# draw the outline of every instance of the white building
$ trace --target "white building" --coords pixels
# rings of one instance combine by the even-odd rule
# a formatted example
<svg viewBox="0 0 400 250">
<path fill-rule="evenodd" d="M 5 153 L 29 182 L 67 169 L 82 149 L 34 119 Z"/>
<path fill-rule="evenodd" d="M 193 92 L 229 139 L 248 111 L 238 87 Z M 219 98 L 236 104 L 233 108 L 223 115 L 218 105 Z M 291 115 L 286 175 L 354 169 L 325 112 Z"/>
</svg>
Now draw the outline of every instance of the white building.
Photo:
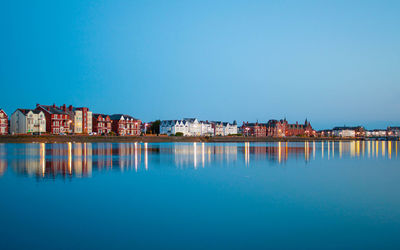
<svg viewBox="0 0 400 250">
<path fill-rule="evenodd" d="M 335 127 L 333 130 L 333 136 L 342 137 L 355 137 L 356 133 L 355 130 L 347 127 Z"/>
<path fill-rule="evenodd" d="M 185 136 L 187 136 L 189 133 L 189 123 L 183 120 L 165 120 L 160 122 L 160 134 L 173 135 L 174 135 L 177 133 L 181 133 Z"/>
<path fill-rule="evenodd" d="M 10 124 L 10 130 L 11 134 L 21 134 L 38 133 L 38 134 L 46 132 L 46 121 L 45 116 L 43 112 L 38 110 L 24 109 L 18 109 L 11 115 Z"/>
<path fill-rule="evenodd" d="M 380 130 L 376 129 L 374 130 L 366 131 L 366 137 L 386 137 L 387 135 L 387 130 Z"/>
<path fill-rule="evenodd" d="M 213 124 L 210 122 L 206 121 L 202 121 L 200 122 L 201 130 L 201 136 L 212 136 L 214 135 L 214 131 Z"/>
<path fill-rule="evenodd" d="M 237 123 L 235 120 L 232 124 L 225 122 L 223 123 L 224 135 L 225 136 L 236 134 L 238 134 L 238 130 Z"/>
<path fill-rule="evenodd" d="M 216 135 L 221 136 L 225 136 L 238 133 L 238 129 L 236 121 L 232 123 L 222 122 L 217 122 L 199 121 L 195 118 L 186 118 L 182 120 L 167 120 L 161 121 L 160 126 L 160 134 L 173 135 L 179 132 L 186 136 L 212 136 Z"/>
<path fill-rule="evenodd" d="M 214 133 L 217 136 L 226 136 L 236 134 L 238 134 L 238 129 L 236 121 L 235 121 L 232 123 L 217 121 L 215 121 L 214 123 L 213 121 Z"/>
</svg>

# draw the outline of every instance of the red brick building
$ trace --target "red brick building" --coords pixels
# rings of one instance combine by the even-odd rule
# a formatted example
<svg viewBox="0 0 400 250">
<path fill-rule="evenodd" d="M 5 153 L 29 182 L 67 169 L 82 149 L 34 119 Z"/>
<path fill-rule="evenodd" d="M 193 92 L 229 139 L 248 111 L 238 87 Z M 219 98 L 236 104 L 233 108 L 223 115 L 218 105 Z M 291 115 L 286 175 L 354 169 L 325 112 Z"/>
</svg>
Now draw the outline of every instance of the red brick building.
<svg viewBox="0 0 400 250">
<path fill-rule="evenodd" d="M 287 127 L 285 135 L 288 136 L 315 136 L 316 134 L 311 125 L 306 119 L 304 124 L 300 124 L 297 122 L 294 124 L 287 124 Z"/>
<path fill-rule="evenodd" d="M 46 121 L 46 132 L 52 134 L 70 133 L 71 124 L 72 122 L 68 114 L 62 110 L 60 109 L 54 104 L 50 106 L 37 104 L 36 106 L 36 110 L 40 110 L 41 112 L 42 110 L 45 115 Z"/>
<path fill-rule="evenodd" d="M 0 135 L 4 135 L 8 134 L 8 117 L 4 110 L 2 109 L 0 109 Z"/>
<path fill-rule="evenodd" d="M 286 134 L 287 130 L 287 126 L 288 124 L 286 120 L 285 119 L 283 120 L 269 120 L 266 125 L 267 129 L 267 136 L 276 137 L 284 137 Z"/>
<path fill-rule="evenodd" d="M 112 120 L 112 125 L 111 127 L 113 132 L 121 136 L 139 136 L 141 133 L 141 121 L 133 117 L 128 115 L 119 114 L 115 114 L 110 116 L 111 122 Z"/>
<path fill-rule="evenodd" d="M 110 116 L 102 114 L 93 114 L 92 123 L 93 128 L 93 132 L 99 134 L 97 135 L 108 134 L 111 132 L 112 128 L 112 122 L 110 118 Z"/>
<path fill-rule="evenodd" d="M 256 122 L 257 123 L 250 123 L 246 122 L 245 124 L 244 121 L 242 127 L 241 125 L 241 130 L 244 136 L 264 137 L 267 136 L 267 128 L 265 124 Z"/>
</svg>

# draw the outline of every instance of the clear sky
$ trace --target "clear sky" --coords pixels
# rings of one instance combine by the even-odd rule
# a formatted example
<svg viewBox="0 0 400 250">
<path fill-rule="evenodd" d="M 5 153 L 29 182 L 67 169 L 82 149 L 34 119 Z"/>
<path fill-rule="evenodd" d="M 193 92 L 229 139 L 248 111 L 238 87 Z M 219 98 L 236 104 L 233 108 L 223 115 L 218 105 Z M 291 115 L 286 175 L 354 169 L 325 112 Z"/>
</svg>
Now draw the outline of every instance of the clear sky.
<svg viewBox="0 0 400 250">
<path fill-rule="evenodd" d="M 117 1 L 85 1 L 81 0 L 55 1 L 25 1 L 2 1 L 0 9 L 0 74 L 1 92 L 0 107 L 10 114 L 17 108 L 34 108 L 36 103 L 60 105 L 64 103 L 76 106 L 87 106 L 95 113 L 126 113 L 147 121 L 157 119 L 174 119 L 189 117 L 212 120 L 264 121 L 286 117 L 291 122 L 308 118 L 317 129 L 335 126 L 364 124 L 369 128 L 400 124 L 400 1 L 215 1 Z"/>
</svg>

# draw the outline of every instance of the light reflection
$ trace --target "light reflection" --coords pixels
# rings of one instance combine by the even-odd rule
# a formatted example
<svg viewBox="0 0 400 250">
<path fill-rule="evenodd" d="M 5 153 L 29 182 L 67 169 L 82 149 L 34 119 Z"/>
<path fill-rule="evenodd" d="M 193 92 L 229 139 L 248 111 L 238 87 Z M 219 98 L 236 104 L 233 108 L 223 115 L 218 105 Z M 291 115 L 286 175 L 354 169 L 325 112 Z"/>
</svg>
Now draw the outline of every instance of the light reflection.
<svg viewBox="0 0 400 250">
<path fill-rule="evenodd" d="M 291 160 L 303 160 L 309 163 L 311 154 L 310 142 L 294 142 L 258 143 L 229 143 L 223 144 L 201 143 L 201 149 L 197 143 L 150 144 L 146 143 L 89 143 L 41 144 L 22 144 L 12 146 L 5 144 L 0 144 L 0 176 L 6 172 L 8 164 L 17 174 L 45 178 L 58 178 L 91 177 L 93 171 L 99 172 L 112 170 L 125 171 L 132 170 L 136 172 L 148 170 L 151 165 L 157 161 L 157 166 L 164 166 L 163 162 L 169 161 L 174 163 L 179 168 L 198 168 L 199 162 L 204 169 L 214 162 L 219 162 L 225 166 L 233 166 L 237 164 L 248 167 L 250 163 L 250 157 L 255 166 L 259 162 L 265 161 L 277 164 L 284 164 Z M 391 159 L 398 154 L 397 141 L 342 141 L 338 140 L 338 160 L 349 158 L 360 158 L 369 157 Z M 335 142 L 331 141 L 320 142 L 312 141 L 312 160 L 324 159 L 325 150 L 327 149 L 327 159 L 334 160 Z M 8 155 L 17 155 L 13 157 L 8 159 Z M 321 154 L 317 151 L 321 149 Z M 140 160 L 144 157 L 144 161 Z"/>
</svg>

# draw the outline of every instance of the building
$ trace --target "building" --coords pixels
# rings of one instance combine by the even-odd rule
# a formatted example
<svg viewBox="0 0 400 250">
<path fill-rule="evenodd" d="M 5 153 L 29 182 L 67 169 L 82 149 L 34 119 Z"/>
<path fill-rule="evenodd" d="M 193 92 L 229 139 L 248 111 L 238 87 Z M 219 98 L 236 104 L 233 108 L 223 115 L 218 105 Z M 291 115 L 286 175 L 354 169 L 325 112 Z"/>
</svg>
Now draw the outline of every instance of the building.
<svg viewBox="0 0 400 250">
<path fill-rule="evenodd" d="M 4 135 L 8 134 L 8 117 L 4 110 L 2 109 L 0 109 L 0 135 Z"/>
<path fill-rule="evenodd" d="M 109 134 L 112 130 L 112 122 L 110 118 L 110 116 L 102 114 L 93 114 L 92 117 L 92 132 L 98 134 L 98 135 Z"/>
<path fill-rule="evenodd" d="M 182 119 L 188 124 L 188 135 L 193 136 L 201 136 L 201 125 L 199 121 L 195 118 L 186 118 Z"/>
<path fill-rule="evenodd" d="M 68 114 L 72 122 L 69 129 L 72 133 L 79 134 L 88 134 L 92 133 L 92 112 L 86 107 L 74 107 L 71 105 L 67 107 L 65 104 L 61 106 L 60 105 L 59 109 Z"/>
<path fill-rule="evenodd" d="M 128 115 L 119 114 L 115 114 L 109 116 L 111 120 L 111 128 L 113 132 L 120 136 L 140 136 L 141 132 L 141 121 L 133 117 Z"/>
<path fill-rule="evenodd" d="M 389 127 L 391 126 L 387 127 L 387 136 L 394 137 L 400 137 L 400 127 Z"/>
<path fill-rule="evenodd" d="M 246 122 L 245 124 L 243 121 L 243 125 L 241 127 L 242 132 L 244 136 L 264 137 L 267 136 L 267 128 L 266 124 L 255 122 L 257 123 L 250 123 Z"/>
<path fill-rule="evenodd" d="M 332 130 L 333 136 L 340 137 L 355 137 L 356 135 L 356 131 L 354 127 L 349 127 L 343 126 L 345 127 L 337 127 L 333 128 L 333 132 Z"/>
<path fill-rule="evenodd" d="M 44 114 L 46 119 L 46 132 L 52 134 L 58 134 L 71 133 L 72 131 L 70 130 L 72 121 L 67 113 L 60 109 L 54 104 L 50 106 L 48 105 L 43 105 L 37 104 L 35 110 L 39 111 L 43 111 Z"/>
<path fill-rule="evenodd" d="M 283 120 L 286 122 L 285 136 L 305 136 L 307 137 L 316 135 L 316 133 L 313 129 L 309 121 L 305 120 L 304 124 L 300 124 L 297 122 L 294 124 L 288 124 L 286 121 L 286 119 Z"/>
<path fill-rule="evenodd" d="M 237 123 L 235 120 L 233 123 L 217 121 L 218 122 L 212 122 L 214 130 L 214 134 L 217 136 L 226 136 L 236 134 L 238 134 L 238 128 Z"/>
<path fill-rule="evenodd" d="M 288 124 L 286 120 L 286 119 L 282 120 L 269 120 L 266 125 L 267 132 L 266 133 L 267 136 L 276 137 L 282 137 L 286 136 L 286 129 L 288 128 Z"/>
<path fill-rule="evenodd" d="M 200 131 L 202 137 L 203 136 L 214 136 L 214 132 L 213 123 L 212 123 L 208 121 L 200 121 L 201 133 Z"/>
<path fill-rule="evenodd" d="M 187 121 L 183 120 L 162 120 L 160 124 L 160 134 L 170 135 L 174 135 L 177 133 L 181 133 L 185 136 L 188 136 L 189 134 L 189 125 Z"/>
<path fill-rule="evenodd" d="M 11 115 L 10 124 L 10 134 L 37 134 L 46 133 L 46 120 L 45 115 L 42 110 L 22 109 L 18 109 Z"/>
<path fill-rule="evenodd" d="M 375 130 L 370 130 L 365 132 L 365 136 L 368 137 L 386 137 L 387 135 L 387 130 L 377 129 L 373 129 Z"/>
<path fill-rule="evenodd" d="M 213 121 L 212 124 L 212 126 L 214 133 L 215 136 L 224 136 L 224 127 L 223 122 L 219 121 Z"/>
</svg>

